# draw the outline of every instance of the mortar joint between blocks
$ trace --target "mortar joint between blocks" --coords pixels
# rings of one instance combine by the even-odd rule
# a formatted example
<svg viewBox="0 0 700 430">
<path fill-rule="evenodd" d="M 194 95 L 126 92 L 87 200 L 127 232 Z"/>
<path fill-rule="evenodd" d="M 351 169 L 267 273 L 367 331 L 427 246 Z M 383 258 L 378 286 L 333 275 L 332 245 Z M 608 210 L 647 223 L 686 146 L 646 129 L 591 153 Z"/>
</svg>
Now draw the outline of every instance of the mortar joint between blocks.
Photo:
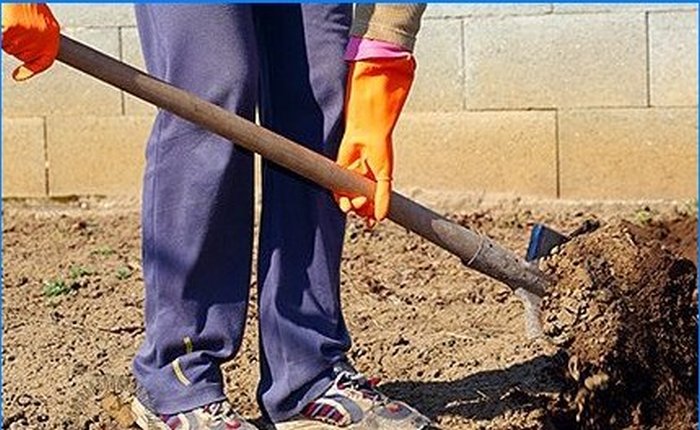
<svg viewBox="0 0 700 430">
<path fill-rule="evenodd" d="M 44 190 L 45 196 L 49 196 L 50 190 L 50 186 L 49 181 L 50 176 L 49 167 L 50 169 L 48 150 L 48 125 L 47 116 L 42 116 L 43 140 L 44 164 Z"/>
</svg>

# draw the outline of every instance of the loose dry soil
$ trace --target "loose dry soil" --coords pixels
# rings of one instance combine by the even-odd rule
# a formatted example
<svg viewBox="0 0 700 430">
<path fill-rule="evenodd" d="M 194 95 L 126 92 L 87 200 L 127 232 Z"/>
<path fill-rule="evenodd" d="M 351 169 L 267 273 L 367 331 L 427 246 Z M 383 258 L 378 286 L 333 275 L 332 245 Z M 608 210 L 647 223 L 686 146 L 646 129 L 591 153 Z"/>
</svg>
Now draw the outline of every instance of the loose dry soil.
<svg viewBox="0 0 700 430">
<path fill-rule="evenodd" d="M 542 263 L 542 268 L 559 282 L 544 303 L 544 327 L 549 339 L 526 339 L 522 306 L 505 286 L 464 268 L 456 258 L 387 221 L 370 232 L 354 219 L 348 225 L 342 277 L 344 311 L 355 342 L 349 356 L 366 374 L 382 377 L 381 390 L 416 406 L 444 429 L 494 429 L 645 428 L 675 429 L 694 428 L 697 401 L 696 236 L 697 216 L 693 206 L 678 204 L 642 206 L 601 204 L 526 203 L 513 200 L 488 203 L 475 202 L 471 211 L 452 218 L 488 235 L 512 249 L 525 252 L 531 224 L 541 220 L 563 231 L 571 231 L 588 219 L 599 219 L 604 225 L 599 230 L 576 239 Z M 6 202 L 3 217 L 3 429 L 128 429 L 130 418 L 122 413 L 132 389 L 129 373 L 130 360 L 143 336 L 143 298 L 138 211 L 136 205 L 116 205 L 101 200 L 61 203 Z M 228 396 L 245 416 L 260 420 L 254 394 L 258 371 L 255 294 L 252 295 L 246 336 L 238 356 L 223 367 Z"/>
</svg>

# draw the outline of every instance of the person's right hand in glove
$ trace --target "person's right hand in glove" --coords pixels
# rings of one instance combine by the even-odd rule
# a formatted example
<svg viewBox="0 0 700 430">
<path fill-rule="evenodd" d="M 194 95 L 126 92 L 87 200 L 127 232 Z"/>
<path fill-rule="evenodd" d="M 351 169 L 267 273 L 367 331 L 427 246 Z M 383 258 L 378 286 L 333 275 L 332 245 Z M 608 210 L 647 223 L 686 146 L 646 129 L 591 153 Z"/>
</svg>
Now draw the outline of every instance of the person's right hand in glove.
<svg viewBox="0 0 700 430">
<path fill-rule="evenodd" d="M 17 58 L 23 63 L 13 71 L 12 76 L 17 81 L 23 81 L 49 68 L 53 63 L 58 53 L 60 36 L 60 26 L 46 4 L 12 4 L 2 3 L 2 49 L 7 53 Z"/>
</svg>

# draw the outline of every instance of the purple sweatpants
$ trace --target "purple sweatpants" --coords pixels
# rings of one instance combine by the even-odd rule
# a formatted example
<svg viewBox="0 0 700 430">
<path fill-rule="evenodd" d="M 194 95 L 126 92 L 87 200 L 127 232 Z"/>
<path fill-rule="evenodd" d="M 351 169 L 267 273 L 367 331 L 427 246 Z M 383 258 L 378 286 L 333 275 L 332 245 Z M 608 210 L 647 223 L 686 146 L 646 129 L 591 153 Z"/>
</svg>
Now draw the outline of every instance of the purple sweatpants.
<svg viewBox="0 0 700 430">
<path fill-rule="evenodd" d="M 156 412 L 167 414 L 188 410 L 223 398 L 220 364 L 237 353 L 243 334 L 250 285 L 253 221 L 253 154 L 166 112 L 159 111 L 148 143 L 143 195 L 143 266 L 146 288 L 146 337 L 134 361 L 133 371 L 146 399 Z M 149 73 L 252 120 L 257 106 L 262 125 L 329 157 L 334 157 L 342 134 L 342 115 L 346 70 L 343 58 L 351 16 L 351 5 L 241 5 L 207 4 L 173 5 L 137 4 L 136 11 L 140 37 Z M 339 293 L 339 269 L 345 220 L 329 192 L 271 163 L 263 163 L 263 206 L 260 235 L 258 276 L 261 379 L 257 390 L 261 407 L 271 420 L 280 421 L 293 415 L 331 383 L 331 366 L 343 358 L 351 343 L 341 312 Z"/>
</svg>

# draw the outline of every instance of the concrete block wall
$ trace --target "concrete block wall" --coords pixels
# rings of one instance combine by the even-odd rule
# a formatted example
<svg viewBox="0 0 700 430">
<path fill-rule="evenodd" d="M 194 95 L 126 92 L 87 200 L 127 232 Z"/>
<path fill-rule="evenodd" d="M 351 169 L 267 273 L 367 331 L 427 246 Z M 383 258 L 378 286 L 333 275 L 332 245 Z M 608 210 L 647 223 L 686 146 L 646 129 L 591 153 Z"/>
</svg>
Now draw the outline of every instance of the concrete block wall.
<svg viewBox="0 0 700 430">
<path fill-rule="evenodd" d="M 397 187 L 419 187 L 566 198 L 628 199 L 686 198 L 697 196 L 697 11 L 694 4 L 500 4 L 442 5 L 429 5 L 416 50 L 419 66 L 416 85 L 397 133 L 398 160 Z"/>
<path fill-rule="evenodd" d="M 18 83 L 11 80 L 11 72 L 18 63 L 3 53 L 3 197 L 61 197 L 79 195 L 140 196 L 145 152 L 145 142 L 149 134 L 155 112 L 154 108 L 122 92 L 57 62 L 51 70 L 26 82 Z M 140 68 L 144 68 L 132 4 L 50 4 L 51 8 L 61 24 L 64 33 L 105 53 Z"/>
<path fill-rule="evenodd" d="M 673 199 L 697 196 L 697 6 L 688 4 L 429 4 L 416 49 L 418 68 L 415 84 L 396 133 L 396 186 L 400 190 L 423 189 L 449 192 L 492 193 L 575 199 Z M 152 107 L 61 65 L 28 83 L 16 84 L 8 78 L 16 62 L 3 56 L 3 191 L 5 196 L 139 195 L 145 143 L 155 111 Z M 131 64 L 143 67 L 132 5 L 56 5 L 52 7 L 67 33 Z"/>
</svg>

